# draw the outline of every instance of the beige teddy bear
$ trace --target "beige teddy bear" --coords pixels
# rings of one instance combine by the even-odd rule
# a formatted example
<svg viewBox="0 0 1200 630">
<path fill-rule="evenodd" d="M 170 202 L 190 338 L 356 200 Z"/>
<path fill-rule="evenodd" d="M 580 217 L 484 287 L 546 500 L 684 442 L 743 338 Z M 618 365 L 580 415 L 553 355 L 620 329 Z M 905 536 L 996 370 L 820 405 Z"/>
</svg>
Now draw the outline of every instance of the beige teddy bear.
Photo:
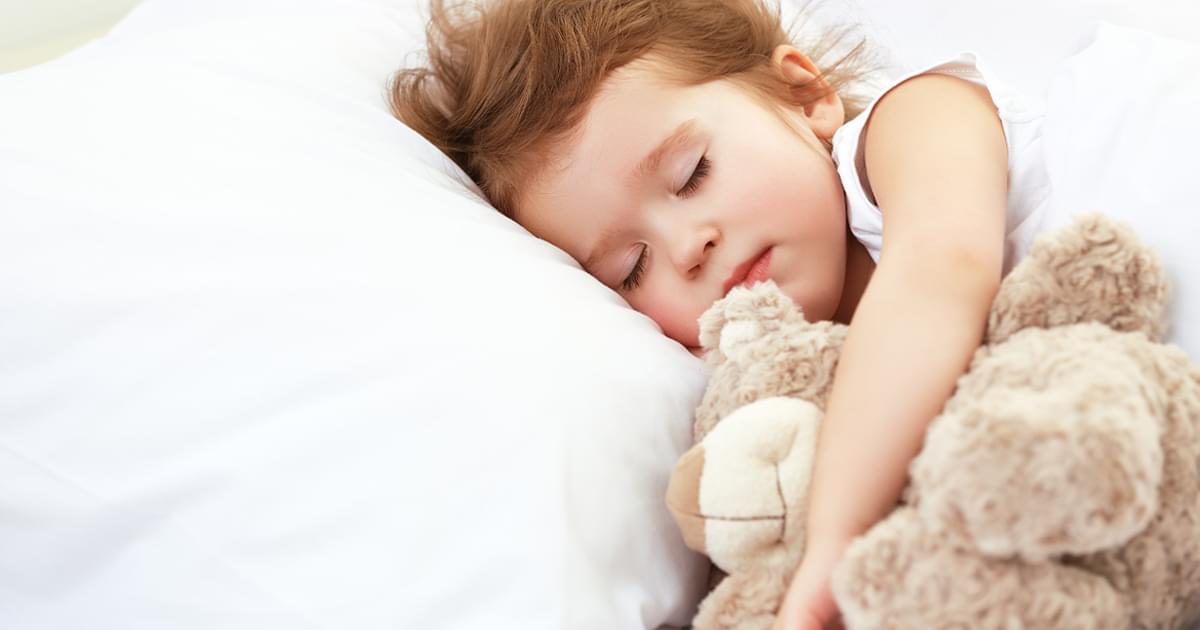
<svg viewBox="0 0 1200 630">
<path fill-rule="evenodd" d="M 1091 215 L 1057 233 L 1045 235 L 1003 283 L 992 307 L 984 342 L 942 413 L 931 422 L 900 506 L 850 546 L 833 577 L 835 596 L 848 628 L 1177 628 L 1200 617 L 1200 372 L 1180 349 L 1160 343 L 1166 299 L 1166 278 L 1156 258 L 1126 228 Z M 701 317 L 701 339 L 712 376 L 693 428 L 698 442 L 677 464 L 666 498 L 689 546 L 705 554 L 728 576 L 703 601 L 694 628 L 768 628 L 803 552 L 805 504 L 816 434 L 846 328 L 829 322 L 810 323 L 772 283 L 736 290 Z"/>
</svg>

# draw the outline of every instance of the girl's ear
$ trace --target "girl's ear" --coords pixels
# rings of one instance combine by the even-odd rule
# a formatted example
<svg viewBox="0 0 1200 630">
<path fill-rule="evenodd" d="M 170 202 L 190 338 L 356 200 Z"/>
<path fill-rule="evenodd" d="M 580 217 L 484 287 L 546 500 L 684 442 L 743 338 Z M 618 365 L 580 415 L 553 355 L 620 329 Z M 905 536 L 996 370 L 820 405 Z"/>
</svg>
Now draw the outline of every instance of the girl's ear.
<svg viewBox="0 0 1200 630">
<path fill-rule="evenodd" d="M 790 45 L 779 45 L 773 50 L 771 63 L 781 81 L 806 104 L 795 108 L 818 137 L 828 140 L 845 121 L 845 112 L 843 104 L 836 91 L 832 89 L 811 60 L 796 48 Z"/>
</svg>

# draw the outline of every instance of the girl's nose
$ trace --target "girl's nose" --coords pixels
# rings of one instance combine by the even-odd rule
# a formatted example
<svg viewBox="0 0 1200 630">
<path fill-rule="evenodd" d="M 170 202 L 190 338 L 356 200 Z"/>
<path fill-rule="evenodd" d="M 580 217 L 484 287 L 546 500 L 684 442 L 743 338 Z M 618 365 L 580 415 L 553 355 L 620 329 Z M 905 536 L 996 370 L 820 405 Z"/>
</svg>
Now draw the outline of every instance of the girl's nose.
<svg viewBox="0 0 1200 630">
<path fill-rule="evenodd" d="M 707 225 L 694 226 L 680 231 L 673 240 L 669 254 L 673 263 L 681 274 L 690 279 L 698 275 L 707 262 L 712 251 L 720 241 L 720 233 L 715 226 Z"/>
</svg>

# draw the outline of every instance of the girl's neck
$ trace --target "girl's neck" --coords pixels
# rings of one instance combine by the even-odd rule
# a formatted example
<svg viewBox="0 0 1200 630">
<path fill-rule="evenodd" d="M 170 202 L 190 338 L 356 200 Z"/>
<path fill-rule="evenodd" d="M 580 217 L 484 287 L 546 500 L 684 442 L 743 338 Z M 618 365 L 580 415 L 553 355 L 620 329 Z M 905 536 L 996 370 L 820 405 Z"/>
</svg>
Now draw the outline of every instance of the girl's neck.
<svg viewBox="0 0 1200 630">
<path fill-rule="evenodd" d="M 847 249 L 844 281 L 842 295 L 837 309 L 833 317 L 833 321 L 845 324 L 849 324 L 874 270 L 875 263 L 866 249 L 853 235 L 847 227 L 846 235 L 847 241 Z"/>
</svg>

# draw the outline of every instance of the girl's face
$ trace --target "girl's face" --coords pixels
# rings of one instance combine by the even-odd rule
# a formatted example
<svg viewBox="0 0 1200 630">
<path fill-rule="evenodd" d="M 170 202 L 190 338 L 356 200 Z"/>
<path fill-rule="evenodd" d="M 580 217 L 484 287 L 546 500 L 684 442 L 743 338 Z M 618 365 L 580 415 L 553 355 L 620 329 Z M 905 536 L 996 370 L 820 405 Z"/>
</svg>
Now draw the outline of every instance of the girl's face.
<svg viewBox="0 0 1200 630">
<path fill-rule="evenodd" d="M 605 284 L 621 293 L 630 305 L 658 322 L 664 333 L 691 348 L 698 345 L 698 316 L 736 285 L 771 278 L 802 307 L 809 320 L 831 319 L 841 299 L 846 263 L 846 221 L 844 195 L 833 161 L 819 138 L 829 138 L 843 121 L 842 107 L 836 96 L 811 106 L 787 111 L 795 131 L 774 111 L 735 84 L 724 80 L 686 88 L 670 85 L 645 64 L 635 62 L 614 73 L 591 104 L 578 133 L 560 147 L 562 160 L 548 167 L 516 204 L 516 218 L 532 233 L 562 248 Z M 772 58 L 785 77 L 795 78 L 816 70 L 797 52 Z"/>
</svg>

